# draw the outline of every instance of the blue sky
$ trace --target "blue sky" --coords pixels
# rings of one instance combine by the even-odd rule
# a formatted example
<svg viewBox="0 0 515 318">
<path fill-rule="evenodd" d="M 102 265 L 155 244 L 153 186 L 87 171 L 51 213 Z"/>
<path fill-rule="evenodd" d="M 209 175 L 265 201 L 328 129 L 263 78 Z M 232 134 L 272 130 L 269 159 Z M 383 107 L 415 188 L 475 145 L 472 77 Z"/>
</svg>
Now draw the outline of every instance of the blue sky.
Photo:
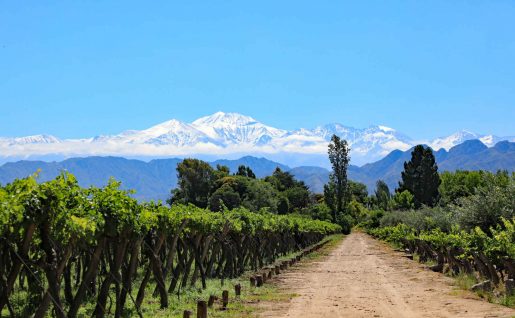
<svg viewBox="0 0 515 318">
<path fill-rule="evenodd" d="M 189 121 L 219 110 L 241 112 L 272 126 L 288 129 L 337 122 L 360 128 L 377 123 L 393 127 L 415 138 L 429 138 L 449 134 L 461 129 L 500 135 L 515 135 L 515 1 L 509 1 L 329 1 L 249 1 L 161 2 L 104 1 L 72 1 L 49 4 L 38 1 L 2 2 L 0 13 L 0 137 L 47 133 L 62 137 L 86 137 L 101 134 L 117 133 L 126 129 L 142 129 L 171 118 Z"/>
</svg>

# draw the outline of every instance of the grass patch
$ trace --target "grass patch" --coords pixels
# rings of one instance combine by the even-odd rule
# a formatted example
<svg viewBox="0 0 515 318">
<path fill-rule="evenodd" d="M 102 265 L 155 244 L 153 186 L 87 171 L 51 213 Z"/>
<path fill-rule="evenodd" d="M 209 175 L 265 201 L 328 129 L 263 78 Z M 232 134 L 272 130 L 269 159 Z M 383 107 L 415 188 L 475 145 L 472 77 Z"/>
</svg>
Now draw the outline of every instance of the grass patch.
<svg viewBox="0 0 515 318">
<path fill-rule="evenodd" d="M 471 287 L 477 283 L 477 278 L 473 275 L 464 273 L 460 273 L 460 274 L 450 277 L 454 278 L 454 282 L 457 288 L 464 290 L 470 290 Z"/>
<path fill-rule="evenodd" d="M 491 303 L 499 304 L 505 306 L 512 308 L 515 308 L 515 295 L 511 296 L 505 295 L 503 290 L 495 290 L 491 292 L 479 291 L 475 292 L 475 294 Z M 459 290 L 470 291 L 471 287 L 479 282 L 474 275 L 461 273 L 455 276 L 451 276 L 454 280 L 455 285 Z"/>
</svg>

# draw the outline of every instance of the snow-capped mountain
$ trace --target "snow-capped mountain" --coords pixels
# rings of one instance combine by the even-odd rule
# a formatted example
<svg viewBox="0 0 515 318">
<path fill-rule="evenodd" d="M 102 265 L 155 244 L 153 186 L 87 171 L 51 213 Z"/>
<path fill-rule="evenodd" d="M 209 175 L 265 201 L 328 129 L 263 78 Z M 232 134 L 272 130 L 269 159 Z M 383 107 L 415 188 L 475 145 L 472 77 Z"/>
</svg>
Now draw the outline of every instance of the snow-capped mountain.
<svg viewBox="0 0 515 318">
<path fill-rule="evenodd" d="M 0 160 L 6 161 L 10 158 L 35 158 L 53 156 L 63 157 L 97 155 L 113 155 L 144 158 L 195 155 L 199 156 L 224 157 L 245 153 L 250 154 L 267 155 L 276 159 L 281 157 L 283 162 L 290 164 L 302 157 L 311 156 L 315 162 L 326 159 L 327 145 L 333 133 L 347 140 L 351 148 L 351 159 L 353 164 L 363 164 L 380 159 L 395 149 L 404 151 L 419 143 L 425 143 L 437 150 L 441 148 L 449 149 L 469 139 L 479 139 L 489 147 L 501 140 L 515 140 L 514 137 L 502 138 L 491 135 L 479 135 L 465 130 L 446 137 L 437 138 L 431 141 L 416 141 L 392 128 L 384 126 L 372 126 L 362 129 L 352 128 L 337 123 L 329 124 L 311 129 L 303 128 L 290 131 L 272 127 L 264 124 L 251 117 L 236 113 L 218 112 L 198 119 L 189 124 L 173 119 L 143 130 L 128 130 L 116 135 L 102 135 L 85 139 L 61 139 L 48 135 L 41 135 L 12 138 L 0 138 Z"/>
<path fill-rule="evenodd" d="M 61 140 L 53 136 L 49 135 L 31 135 L 33 136 L 18 137 L 10 138 L 0 137 L 0 144 L 11 146 L 12 145 L 18 145 L 39 144 L 50 144 L 59 143 L 62 141 Z"/>
<path fill-rule="evenodd" d="M 462 130 L 446 137 L 440 137 L 435 139 L 428 143 L 433 149 L 438 150 L 443 148 L 447 150 L 468 140 L 478 139 L 484 144 L 489 147 L 493 147 L 497 142 L 505 140 L 514 141 L 515 137 L 500 137 L 492 135 L 482 135 L 472 132 L 466 130 Z"/>
<path fill-rule="evenodd" d="M 193 122 L 192 126 L 203 133 L 221 144 L 232 145 L 243 144 L 260 145 L 264 145 L 270 142 L 273 138 L 277 138 L 285 135 L 287 131 L 267 126 L 250 117 L 235 113 L 230 113 L 218 112 L 212 115 L 200 118 Z"/>
</svg>

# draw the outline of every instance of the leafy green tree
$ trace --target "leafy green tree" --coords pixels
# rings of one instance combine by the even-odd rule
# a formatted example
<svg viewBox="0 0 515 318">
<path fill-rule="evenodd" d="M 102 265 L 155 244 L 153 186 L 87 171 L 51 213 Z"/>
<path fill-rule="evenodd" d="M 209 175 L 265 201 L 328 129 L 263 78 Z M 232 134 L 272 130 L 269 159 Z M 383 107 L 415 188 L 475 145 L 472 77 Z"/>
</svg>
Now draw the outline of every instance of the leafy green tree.
<svg viewBox="0 0 515 318">
<path fill-rule="evenodd" d="M 507 219 L 511 219 L 515 217 L 515 175 L 510 176 L 505 172 L 499 172 L 496 174 L 484 174 L 484 185 L 477 188 L 474 194 L 467 197 L 464 197 L 458 200 L 458 205 L 454 206 L 453 210 L 458 217 L 461 227 L 465 229 L 473 229 L 479 226 L 484 232 L 488 233 L 500 223 L 502 218 Z"/>
<path fill-rule="evenodd" d="M 414 197 L 412 193 L 407 190 L 405 190 L 401 192 L 396 192 L 392 199 L 394 209 L 401 210 L 409 210 L 415 208 Z"/>
<path fill-rule="evenodd" d="M 438 168 L 431 148 L 420 145 L 417 145 L 412 152 L 410 161 L 404 163 L 404 170 L 402 173 L 402 180 L 399 184 L 398 192 L 409 191 L 414 197 L 415 208 L 419 208 L 423 205 L 432 207 L 439 201 L 439 188 L 441 181 L 438 172 Z"/>
<path fill-rule="evenodd" d="M 347 210 L 349 215 L 353 217 L 353 219 L 358 220 L 363 219 L 366 215 L 368 211 L 361 202 L 358 201 L 354 199 L 348 204 Z"/>
<path fill-rule="evenodd" d="M 364 184 L 359 182 L 351 181 L 353 180 L 348 180 L 348 184 L 350 197 L 349 200 L 354 200 L 362 204 L 367 204 L 368 200 L 368 195 L 367 186 Z"/>
<path fill-rule="evenodd" d="M 268 208 L 270 212 L 275 213 L 277 212 L 278 197 L 279 195 L 272 185 L 262 180 L 254 179 L 249 179 L 247 191 L 244 195 L 242 201 L 242 205 L 252 211 L 257 211 L 263 208 Z"/>
<path fill-rule="evenodd" d="M 290 188 L 283 192 L 287 198 L 289 203 L 290 211 L 291 212 L 307 207 L 310 202 L 310 197 L 309 190 L 304 186 L 297 186 Z"/>
<path fill-rule="evenodd" d="M 330 181 L 331 184 L 327 186 L 327 192 L 325 188 L 323 193 L 329 196 L 334 196 L 334 198 L 326 198 L 326 202 L 334 202 L 333 218 L 333 222 L 337 222 L 337 215 L 343 213 L 349 201 L 349 186 L 347 176 L 347 171 L 350 159 L 350 148 L 349 148 L 346 140 L 341 140 L 337 135 L 333 135 L 328 147 L 328 154 L 332 169 Z"/>
<path fill-rule="evenodd" d="M 226 183 L 219 188 L 210 196 L 209 201 L 209 206 L 210 210 L 215 211 L 221 211 L 224 206 L 230 210 L 240 206 L 241 202 L 240 196 L 230 185 Z"/>
<path fill-rule="evenodd" d="M 382 180 L 378 180 L 376 183 L 375 197 L 377 205 L 379 208 L 385 211 L 389 209 L 389 203 L 391 198 L 391 194 L 388 185 Z"/>
<path fill-rule="evenodd" d="M 270 183 L 279 191 L 284 191 L 290 188 L 292 188 L 300 184 L 300 182 L 296 180 L 295 179 L 293 175 L 291 173 L 282 171 L 278 166 L 274 171 L 272 175 L 265 178 L 265 182 L 266 181 Z"/>
<path fill-rule="evenodd" d="M 315 220 L 329 221 L 329 223 L 332 219 L 332 210 L 324 203 L 318 203 L 309 206 L 301 210 L 301 214 L 307 215 L 311 218 Z"/>
<path fill-rule="evenodd" d="M 230 175 L 230 168 L 224 165 L 217 164 L 216 169 L 214 172 L 214 176 L 216 180 L 226 177 Z"/>
<path fill-rule="evenodd" d="M 215 173 L 212 167 L 206 162 L 196 159 L 185 159 L 177 165 L 178 185 L 178 189 L 172 191 L 172 197 L 169 203 L 190 203 L 202 208 L 207 207 L 211 188 L 215 180 Z"/>
</svg>

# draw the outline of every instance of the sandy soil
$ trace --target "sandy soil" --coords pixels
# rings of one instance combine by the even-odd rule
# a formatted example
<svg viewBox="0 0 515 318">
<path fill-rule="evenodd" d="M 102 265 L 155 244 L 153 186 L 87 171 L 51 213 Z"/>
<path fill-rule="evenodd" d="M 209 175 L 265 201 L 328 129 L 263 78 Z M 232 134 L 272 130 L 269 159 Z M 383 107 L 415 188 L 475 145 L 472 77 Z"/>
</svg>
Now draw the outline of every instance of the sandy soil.
<svg viewBox="0 0 515 318">
<path fill-rule="evenodd" d="M 339 246 L 331 252 L 329 256 L 323 259 L 293 268 L 277 278 L 277 285 L 286 292 L 298 294 L 286 303 L 262 304 L 260 317 L 403 317 L 515 317 L 515 310 L 489 303 L 468 292 L 458 290 L 452 286 L 452 279 L 425 269 L 422 265 L 403 257 L 403 253 L 396 252 L 386 245 L 362 233 L 353 233 L 345 238 Z"/>
</svg>

